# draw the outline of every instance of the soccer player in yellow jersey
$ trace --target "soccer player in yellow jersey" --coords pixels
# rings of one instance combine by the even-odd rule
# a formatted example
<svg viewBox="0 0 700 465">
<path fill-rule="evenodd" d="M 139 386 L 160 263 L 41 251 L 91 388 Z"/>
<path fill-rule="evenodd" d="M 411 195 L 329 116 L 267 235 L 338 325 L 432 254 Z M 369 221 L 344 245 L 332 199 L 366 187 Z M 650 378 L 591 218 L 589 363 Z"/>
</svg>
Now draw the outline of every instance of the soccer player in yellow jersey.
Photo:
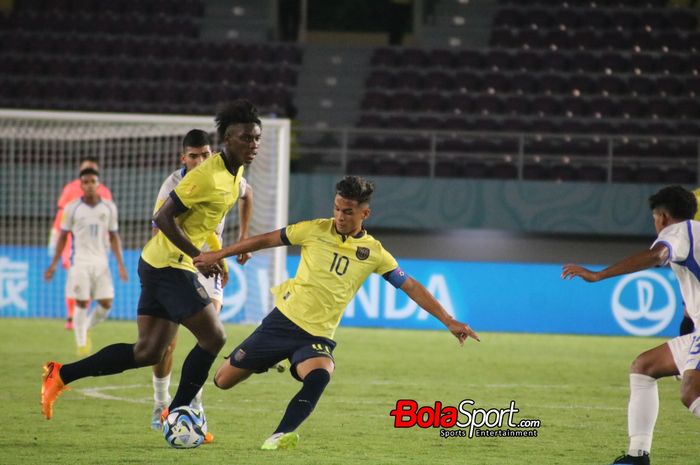
<svg viewBox="0 0 700 465">
<path fill-rule="evenodd" d="M 184 136 L 180 155 L 181 167 L 170 174 L 162 184 L 157 197 L 154 209 L 154 215 L 169 197 L 170 194 L 188 173 L 192 171 L 212 155 L 210 135 L 201 129 L 192 129 Z M 162 360 L 153 366 L 153 377 L 154 403 L 151 420 L 151 428 L 160 431 L 162 413 L 169 405 L 171 400 L 169 389 L 173 358 L 173 352 L 176 346 L 177 336 L 174 336 Z M 243 176 L 239 182 L 238 206 L 240 223 L 239 240 L 247 237 L 253 206 L 253 195 L 252 188 Z M 197 272 L 198 281 L 205 289 L 217 313 L 220 313 L 223 302 L 223 289 L 228 281 L 228 270 L 224 261 L 222 274 L 207 278 Z M 225 221 L 225 216 L 220 222 L 215 231 L 207 238 L 205 246 L 202 250 L 220 250 Z M 200 411 L 204 420 L 205 443 L 213 442 L 213 435 L 208 429 L 202 401 L 202 388 L 191 402 L 190 406 Z M 237 262 L 242 265 L 250 258 L 250 254 L 244 254 L 237 257 Z M 152 234 L 157 234 L 158 228 L 153 225 Z"/>
<path fill-rule="evenodd" d="M 256 156 L 261 136 L 261 122 L 254 106 L 246 100 L 237 100 L 222 108 L 216 116 L 217 133 L 224 146 L 221 153 L 211 157 L 191 172 L 177 185 L 153 219 L 159 231 L 143 248 L 138 269 L 141 282 L 141 292 L 137 311 L 138 339 L 135 344 L 111 344 L 90 357 L 65 365 L 55 362 L 45 364 L 41 397 L 43 415 L 49 420 L 52 416 L 54 401 L 67 384 L 85 377 L 120 373 L 128 369 L 152 365 L 160 361 L 180 324 L 192 332 L 198 341 L 184 361 L 179 385 L 169 409 L 189 404 L 206 380 L 210 368 L 226 339 L 224 329 L 206 292 L 195 276 L 197 269 L 207 277 L 220 272 L 219 264 L 194 265 L 192 259 L 199 255 L 207 237 L 215 230 L 222 218 L 236 202 L 245 165 L 250 164 Z"/>
<path fill-rule="evenodd" d="M 478 336 L 469 326 L 454 319 L 422 285 L 403 272 L 392 255 L 363 228 L 363 221 L 370 215 L 369 202 L 375 186 L 370 182 L 358 176 L 347 176 L 336 185 L 333 218 L 299 222 L 282 229 L 249 238 L 218 251 L 204 253 L 195 258 L 195 265 L 211 266 L 225 257 L 281 245 L 301 245 L 301 260 L 295 277 L 272 289 L 275 299 L 275 307 L 256 330 L 232 352 L 228 360 L 220 366 L 215 376 L 215 384 L 222 389 L 229 389 L 256 373 L 263 372 L 283 359 L 290 359 L 292 376 L 303 383 L 301 390 L 292 398 L 277 429 L 261 446 L 265 450 L 294 447 L 299 437 L 295 430 L 311 413 L 329 381 L 334 369 L 333 350 L 336 344 L 333 338 L 345 308 L 365 280 L 373 273 L 379 273 L 394 286 L 401 289 L 417 304 L 444 324 L 462 345 L 468 337 L 479 340 Z"/>
</svg>

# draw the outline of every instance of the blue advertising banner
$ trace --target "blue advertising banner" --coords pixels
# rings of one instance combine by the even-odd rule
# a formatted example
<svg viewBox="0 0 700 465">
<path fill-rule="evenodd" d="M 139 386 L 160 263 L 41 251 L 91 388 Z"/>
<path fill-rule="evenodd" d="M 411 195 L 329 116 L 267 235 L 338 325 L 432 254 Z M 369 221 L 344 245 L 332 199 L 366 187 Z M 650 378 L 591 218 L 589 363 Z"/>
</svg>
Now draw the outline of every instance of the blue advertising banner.
<svg viewBox="0 0 700 465">
<path fill-rule="evenodd" d="M 674 275 L 669 268 L 649 270 L 592 284 L 580 280 L 564 281 L 560 279 L 561 266 L 557 264 L 520 264 L 459 262 L 407 259 L 399 259 L 402 268 L 426 287 L 455 318 L 468 323 L 477 331 L 502 331 L 509 332 L 662 336 L 675 336 L 682 316 L 682 301 Z M 58 272 L 52 281 L 45 282 L 42 275 L 49 261 L 44 248 L 0 246 L 0 317 L 37 317 L 62 318 L 65 312 L 64 295 L 65 272 Z M 403 292 L 395 289 L 379 275 L 371 275 L 347 308 L 341 324 L 347 326 L 425 329 L 441 329 L 441 323 L 417 307 Z M 226 290 L 221 318 L 228 322 L 255 322 L 267 311 L 271 301 L 266 274 L 253 267 L 241 267 L 230 260 L 231 281 Z M 136 268 L 139 251 L 125 251 L 125 260 L 130 276 L 129 282 L 121 283 L 114 267 L 112 271 L 116 294 L 111 318 L 134 319 L 139 292 L 139 283 Z M 289 256 L 287 262 L 288 273 L 294 275 L 300 257 Z"/>
</svg>

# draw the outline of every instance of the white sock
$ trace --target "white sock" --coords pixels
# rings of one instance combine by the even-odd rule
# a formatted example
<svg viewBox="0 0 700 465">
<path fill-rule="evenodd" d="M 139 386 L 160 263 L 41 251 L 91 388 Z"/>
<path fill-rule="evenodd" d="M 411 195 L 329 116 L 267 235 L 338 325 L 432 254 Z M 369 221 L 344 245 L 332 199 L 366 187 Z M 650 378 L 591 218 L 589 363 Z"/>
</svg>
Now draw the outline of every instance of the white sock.
<svg viewBox="0 0 700 465">
<path fill-rule="evenodd" d="M 83 347 L 87 344 L 87 340 L 88 322 L 87 307 L 80 307 L 76 301 L 74 309 L 73 322 L 74 328 L 74 332 L 76 343 L 78 347 Z"/>
<path fill-rule="evenodd" d="M 640 456 L 650 451 L 652 442 L 654 426 L 658 415 L 659 405 L 657 383 L 656 379 L 645 375 L 633 373 L 630 376 L 630 398 L 628 408 L 628 428 L 630 440 L 628 452 L 629 456 Z"/>
<path fill-rule="evenodd" d="M 200 389 L 195 396 L 189 405 L 193 408 L 200 411 L 203 411 L 202 398 L 203 388 L 200 388 Z"/>
<path fill-rule="evenodd" d="M 105 308 L 98 303 L 93 311 L 90 316 L 89 319 L 88 329 L 92 329 L 92 328 L 106 319 L 110 310 Z"/>
<path fill-rule="evenodd" d="M 153 374 L 153 380 L 154 400 L 156 404 L 162 405 L 166 405 L 170 403 L 171 399 L 169 392 L 170 378 L 170 374 L 162 378 L 160 378 Z"/>
<path fill-rule="evenodd" d="M 700 396 L 693 401 L 689 407 L 689 409 L 696 417 L 700 417 Z"/>
</svg>

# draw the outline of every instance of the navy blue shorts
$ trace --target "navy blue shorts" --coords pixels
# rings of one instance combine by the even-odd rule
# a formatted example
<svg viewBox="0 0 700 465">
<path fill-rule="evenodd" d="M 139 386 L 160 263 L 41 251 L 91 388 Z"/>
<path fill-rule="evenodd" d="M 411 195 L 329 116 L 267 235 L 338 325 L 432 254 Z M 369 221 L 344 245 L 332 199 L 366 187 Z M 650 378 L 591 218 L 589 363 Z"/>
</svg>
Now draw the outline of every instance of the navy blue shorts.
<svg viewBox="0 0 700 465">
<path fill-rule="evenodd" d="M 141 284 L 141 291 L 136 314 L 161 318 L 178 323 L 201 310 L 211 302 L 205 289 L 199 282 L 195 273 L 185 270 L 170 267 L 158 268 L 153 267 L 140 258 L 138 265 L 138 272 Z"/>
<path fill-rule="evenodd" d="M 305 331 L 290 320 L 279 310 L 275 307 L 263 320 L 253 333 L 231 352 L 229 359 L 230 365 L 243 369 L 251 370 L 257 373 L 264 372 L 286 358 L 290 361 L 292 374 L 297 380 L 296 365 L 305 360 L 317 357 L 327 357 L 333 360 L 332 353 L 336 345 L 335 341 L 325 338 L 312 335 Z"/>
</svg>

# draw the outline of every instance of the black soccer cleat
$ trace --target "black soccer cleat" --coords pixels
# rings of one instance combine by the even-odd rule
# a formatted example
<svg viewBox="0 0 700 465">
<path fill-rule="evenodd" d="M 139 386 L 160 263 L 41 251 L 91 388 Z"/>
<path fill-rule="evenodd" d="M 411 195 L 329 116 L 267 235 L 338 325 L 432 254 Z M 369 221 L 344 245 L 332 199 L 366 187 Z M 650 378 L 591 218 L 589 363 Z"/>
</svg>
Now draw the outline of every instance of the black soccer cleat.
<svg viewBox="0 0 700 465">
<path fill-rule="evenodd" d="M 614 461 L 612 465 L 650 465 L 650 458 L 648 454 L 645 454 L 641 456 L 636 456 L 624 455 L 619 457 Z"/>
</svg>

